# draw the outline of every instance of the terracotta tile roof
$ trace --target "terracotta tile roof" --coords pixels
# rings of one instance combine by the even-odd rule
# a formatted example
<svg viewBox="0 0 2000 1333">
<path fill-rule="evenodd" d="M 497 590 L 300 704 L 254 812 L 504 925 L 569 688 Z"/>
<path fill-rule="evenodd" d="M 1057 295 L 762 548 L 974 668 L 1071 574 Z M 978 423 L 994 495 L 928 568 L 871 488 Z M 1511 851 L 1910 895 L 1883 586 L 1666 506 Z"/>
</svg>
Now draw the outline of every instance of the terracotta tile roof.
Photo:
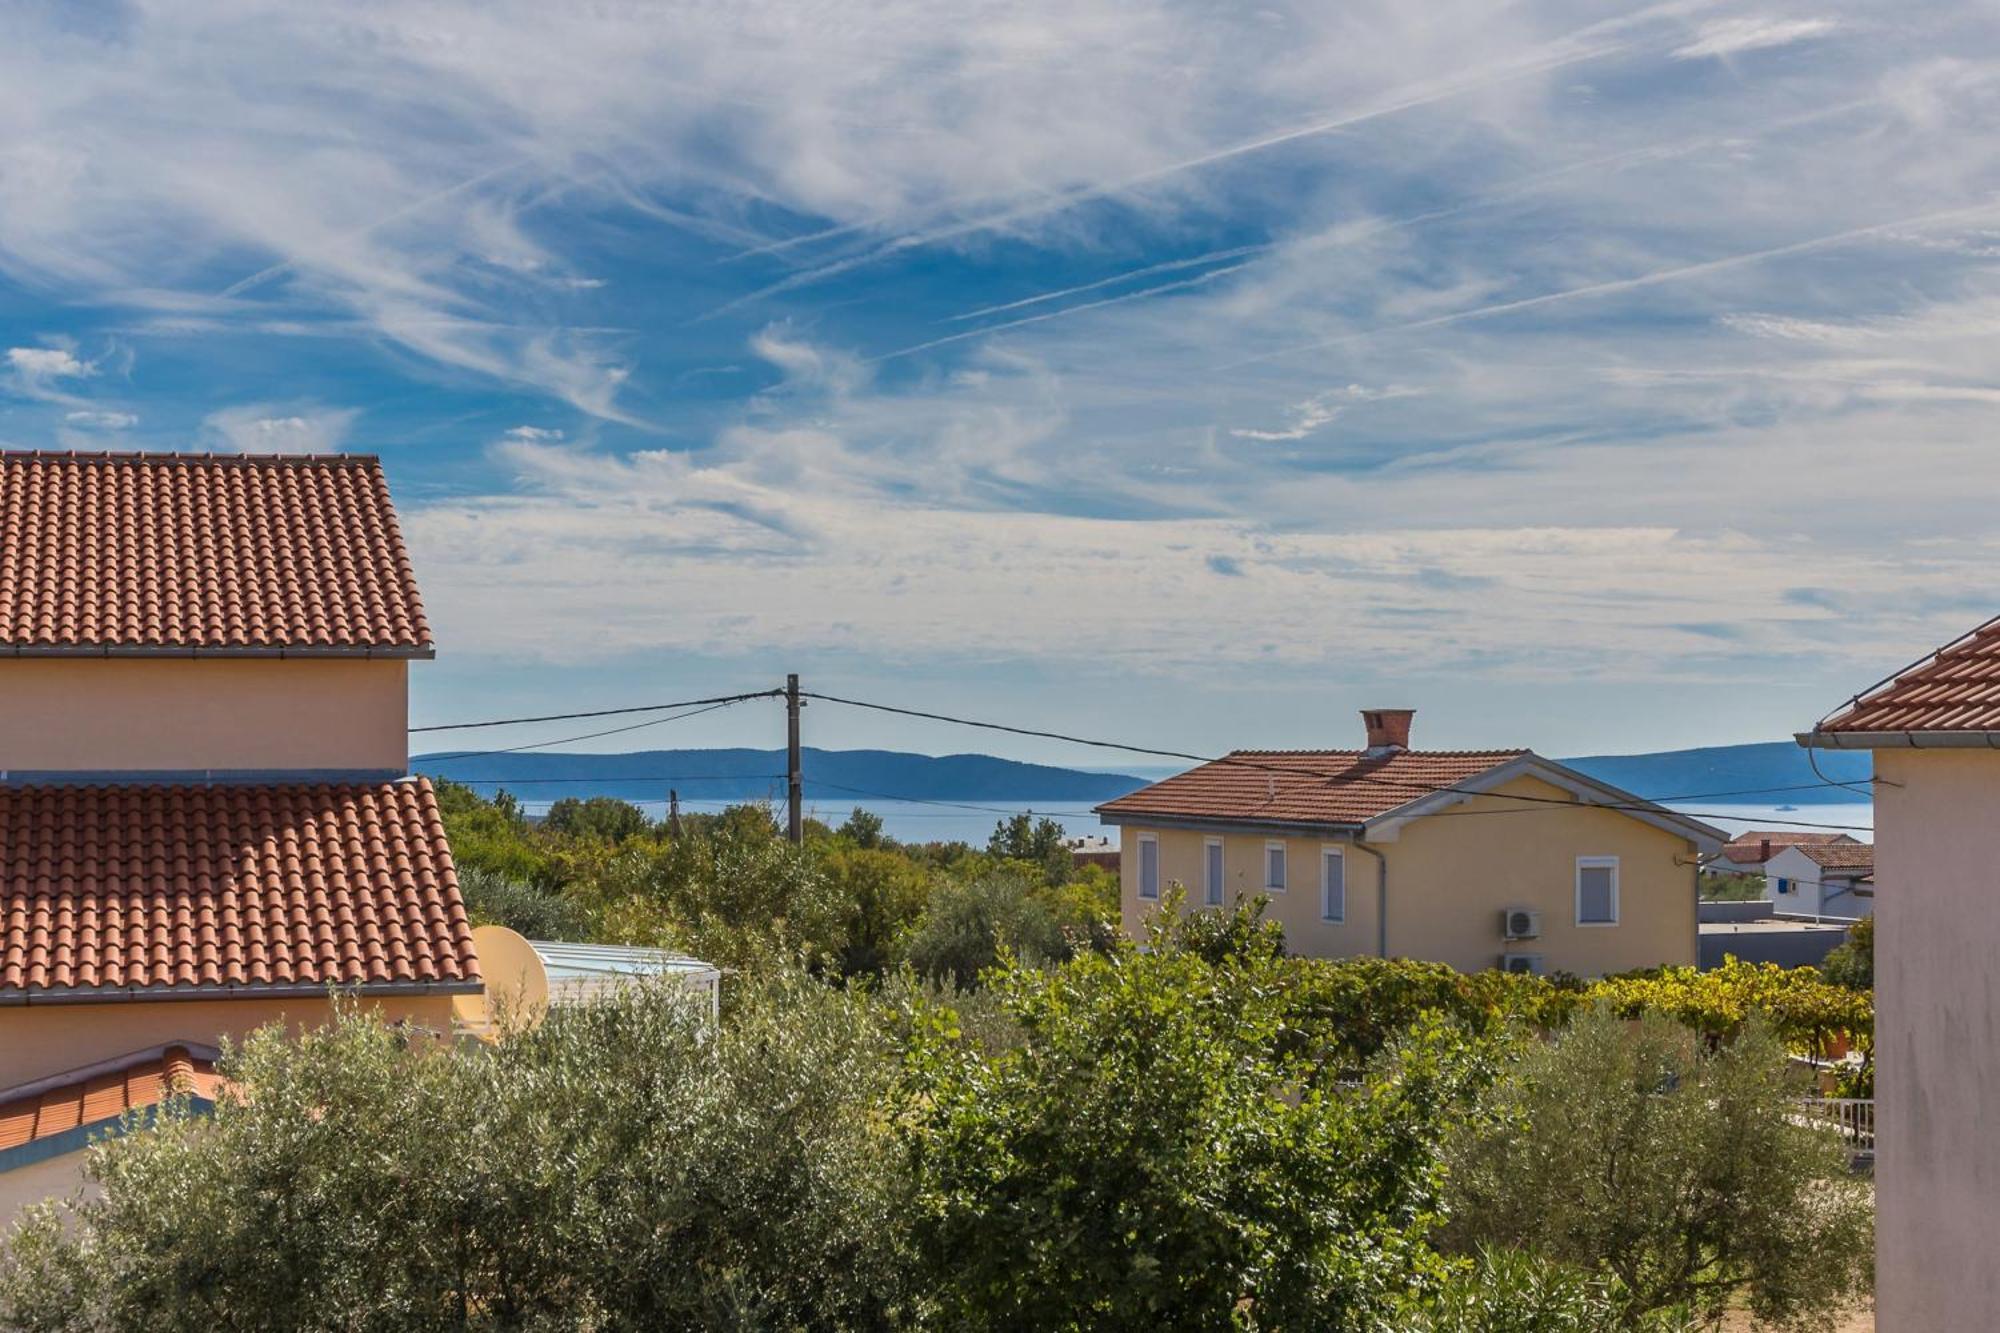
<svg viewBox="0 0 2000 1333">
<path fill-rule="evenodd" d="M 1824 844 L 1801 846 L 1800 850 L 1820 867 L 1828 869 L 1856 869 L 1867 870 L 1873 868 L 1873 845 L 1864 843 L 1853 842 L 1844 844 Z"/>
<path fill-rule="evenodd" d="M 125 1064 L 0 1102 L 0 1170 L 7 1169 L 9 1150 L 116 1123 L 127 1111 L 152 1107 L 170 1096 L 183 1094 L 212 1103 L 227 1084 L 214 1070 L 213 1061 L 182 1046 L 171 1046 L 163 1052 L 136 1058 Z"/>
<path fill-rule="evenodd" d="M 1850 835 L 1838 833 L 1779 830 L 1775 831 L 1753 830 L 1739 835 L 1721 849 L 1721 854 L 1725 859 L 1738 864 L 1762 864 L 1764 860 L 1762 849 L 1764 843 L 1768 842 L 1773 854 L 1789 846 L 1805 846 L 1857 842 Z"/>
<path fill-rule="evenodd" d="M 1982 626 L 1874 689 L 1815 730 L 1830 732 L 2000 731 L 2000 618 Z"/>
<path fill-rule="evenodd" d="M 1258 823 L 1359 824 L 1522 757 L 1526 751 L 1433 752 L 1403 751 L 1372 759 L 1357 751 L 1245 751 L 1239 751 L 1096 807 L 1101 814 L 1117 819 L 1140 819 L 1147 815 Z"/>
<path fill-rule="evenodd" d="M 196 650 L 223 653 L 281 649 L 428 652 L 433 642 L 379 462 L 367 456 L 238 456 L 0 451 L 0 644 L 19 651 Z"/>
<path fill-rule="evenodd" d="M 273 987 L 313 991 L 329 985 L 475 987 L 480 973 L 433 789 L 422 779 L 381 784 L 270 786 L 68 786 L 0 788 L 0 999 L 24 993 L 30 1001 L 99 989 L 187 992 L 200 988 Z"/>
</svg>

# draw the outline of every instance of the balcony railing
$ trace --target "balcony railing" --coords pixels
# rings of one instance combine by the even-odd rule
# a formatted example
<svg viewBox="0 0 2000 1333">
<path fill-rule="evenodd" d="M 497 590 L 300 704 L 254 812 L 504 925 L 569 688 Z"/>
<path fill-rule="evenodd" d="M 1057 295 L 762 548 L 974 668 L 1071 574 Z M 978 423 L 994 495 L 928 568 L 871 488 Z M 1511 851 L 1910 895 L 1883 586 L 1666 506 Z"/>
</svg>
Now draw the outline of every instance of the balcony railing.
<svg viewBox="0 0 2000 1333">
<path fill-rule="evenodd" d="M 1872 1156 L 1875 1150 L 1875 1103 L 1873 1099 L 1837 1098 L 1802 1099 L 1803 1111 L 1809 1122 L 1837 1130 L 1855 1153 Z"/>
</svg>

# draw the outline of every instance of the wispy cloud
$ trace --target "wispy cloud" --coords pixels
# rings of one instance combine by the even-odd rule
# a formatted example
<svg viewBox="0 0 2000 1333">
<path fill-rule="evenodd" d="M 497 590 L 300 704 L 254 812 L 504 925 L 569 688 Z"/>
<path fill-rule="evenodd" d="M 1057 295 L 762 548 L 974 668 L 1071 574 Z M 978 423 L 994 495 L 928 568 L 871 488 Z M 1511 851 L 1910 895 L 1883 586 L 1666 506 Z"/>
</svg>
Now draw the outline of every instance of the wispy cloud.
<svg viewBox="0 0 2000 1333">
<path fill-rule="evenodd" d="M 1825 35 L 1839 26 L 1832 20 L 1823 18 L 1800 19 L 1748 16 L 1713 20 L 1700 25 L 1694 40 L 1674 50 L 1674 58 L 1684 60 L 1726 56 L 1789 45 Z"/>
<path fill-rule="evenodd" d="M 136 414 L 118 411 L 96 410 L 74 410 L 66 413 L 64 419 L 69 425 L 87 429 L 109 431 L 125 430 L 137 425 L 140 419 Z"/>
</svg>

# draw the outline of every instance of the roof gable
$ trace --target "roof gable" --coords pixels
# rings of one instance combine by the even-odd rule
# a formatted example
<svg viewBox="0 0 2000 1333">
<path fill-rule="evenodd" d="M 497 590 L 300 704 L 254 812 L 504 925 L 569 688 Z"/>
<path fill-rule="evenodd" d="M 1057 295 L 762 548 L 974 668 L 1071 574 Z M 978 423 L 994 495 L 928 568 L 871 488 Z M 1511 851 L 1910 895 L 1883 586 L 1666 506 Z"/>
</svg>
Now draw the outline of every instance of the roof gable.
<svg viewBox="0 0 2000 1333">
<path fill-rule="evenodd" d="M 263 456 L 0 451 L 0 650 L 17 654 L 192 653 L 235 655 L 280 652 L 429 656 L 433 641 L 378 459 L 360 455 Z"/>
<path fill-rule="evenodd" d="M 44 1081 L 34 1088 L 0 1101 L 0 1173 L 83 1148 L 94 1137 L 120 1132 L 127 1111 L 150 1111 L 171 1096 L 186 1096 L 192 1109 L 208 1110 L 228 1084 L 215 1070 L 214 1051 L 175 1045 L 134 1054 L 93 1070 Z"/>
<path fill-rule="evenodd" d="M 480 971 L 434 793 L 426 780 L 372 784 L 296 786 L 136 786 L 0 787 L 0 1001 L 151 999 L 267 992 L 317 993 L 334 984 L 378 990 L 478 990 Z"/>
</svg>

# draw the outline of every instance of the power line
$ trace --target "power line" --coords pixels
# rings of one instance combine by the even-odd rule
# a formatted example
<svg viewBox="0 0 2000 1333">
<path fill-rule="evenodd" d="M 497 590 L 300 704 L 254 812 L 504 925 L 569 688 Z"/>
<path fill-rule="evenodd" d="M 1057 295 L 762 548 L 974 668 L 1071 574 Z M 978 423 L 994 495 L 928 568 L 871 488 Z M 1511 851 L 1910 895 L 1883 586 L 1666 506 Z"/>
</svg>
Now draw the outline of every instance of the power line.
<svg viewBox="0 0 2000 1333">
<path fill-rule="evenodd" d="M 1293 765 L 1266 764 L 1234 755 L 1216 757 L 1024 727 L 805 691 L 807 697 L 860 708 L 976 728 L 1144 755 L 1247 768 L 1290 779 L 1314 781 L 1334 777 L 1415 791 L 1492 797 L 1531 804 L 1573 809 L 1580 804 L 1574 800 L 1484 791 L 1447 784 L 1434 784 L 1376 774 L 1322 772 Z M 1659 804 L 1649 801 L 1642 805 L 1625 802 L 1587 802 L 1592 808 L 1645 812 Z M 1678 800 L 1714 799 L 1721 795 L 1748 794 L 1740 791 L 1667 798 Z M 1726 818 L 1701 812 L 1677 811 L 1690 817 Z M 1773 819 L 1765 822 L 1783 824 L 1806 822 Z M 1825 825 L 1831 828 L 1856 828 L 1865 826 Z"/>
<path fill-rule="evenodd" d="M 740 697 L 711 702 L 705 707 L 699 707 L 668 716 L 582 734 L 508 747 L 482 750 L 451 752 L 420 757 L 431 763 L 500 754 L 517 753 L 638 730 L 719 710 L 741 702 Z"/>
<path fill-rule="evenodd" d="M 452 730 L 477 729 L 555 721 L 574 720 L 649 712 L 665 711 L 713 704 L 718 705 L 736 703 L 753 699 L 782 697 L 784 692 L 781 688 L 723 696 L 667 703 L 528 717 L 509 718 L 450 724 L 439 724 L 409 728 L 410 734 Z"/>
</svg>

